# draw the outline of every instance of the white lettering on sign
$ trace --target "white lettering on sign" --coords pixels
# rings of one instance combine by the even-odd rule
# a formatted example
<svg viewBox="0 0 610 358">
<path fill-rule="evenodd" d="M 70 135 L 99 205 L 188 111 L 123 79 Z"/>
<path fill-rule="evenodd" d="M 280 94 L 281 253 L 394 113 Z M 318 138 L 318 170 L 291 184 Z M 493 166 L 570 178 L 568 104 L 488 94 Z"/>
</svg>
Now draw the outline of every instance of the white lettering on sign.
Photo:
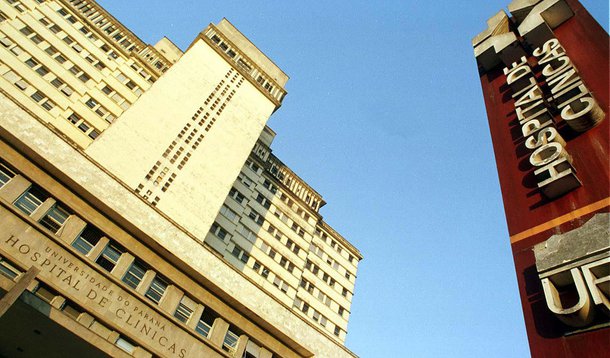
<svg viewBox="0 0 610 358">
<path fill-rule="evenodd" d="M 610 295 L 610 256 L 609 257 L 578 267 L 556 273 L 541 280 L 546 302 L 549 309 L 564 323 L 573 327 L 583 327 L 589 325 L 594 318 L 596 307 L 610 317 L 610 302 L 607 295 Z M 575 291 L 573 296 L 578 298 L 577 302 L 569 307 L 565 307 L 561 297 L 566 288 L 571 288 Z"/>
<path fill-rule="evenodd" d="M 561 117 L 574 131 L 583 132 L 598 124 L 605 117 L 603 112 L 582 81 L 566 52 L 557 39 L 553 38 L 534 50 L 532 54 L 538 61 L 544 81 L 551 95 L 547 97 L 538 83 L 526 57 L 521 57 L 519 62 L 515 62 L 503 69 L 507 83 L 513 92 L 515 110 L 525 142 L 525 147 L 532 150 L 528 161 L 535 169 L 534 173 L 538 187 L 547 198 L 554 199 L 582 185 L 575 174 L 571 157 L 565 148 L 566 143 L 555 127 L 554 118 L 550 109 L 560 110 Z"/>
</svg>

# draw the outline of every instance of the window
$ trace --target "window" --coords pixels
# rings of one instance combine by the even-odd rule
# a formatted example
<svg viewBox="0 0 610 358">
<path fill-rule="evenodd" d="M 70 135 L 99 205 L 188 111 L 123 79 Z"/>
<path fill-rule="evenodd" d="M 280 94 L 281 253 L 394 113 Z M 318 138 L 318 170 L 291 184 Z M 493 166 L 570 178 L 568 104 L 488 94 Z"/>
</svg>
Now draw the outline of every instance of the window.
<svg viewBox="0 0 610 358">
<path fill-rule="evenodd" d="M 318 300 L 325 304 L 326 306 L 330 306 L 331 302 L 331 301 L 330 297 L 325 294 L 321 291 L 319 291 L 318 296 Z"/>
<path fill-rule="evenodd" d="M 235 245 L 231 253 L 232 255 L 241 261 L 245 263 L 247 263 L 249 259 L 249 255 L 245 252 L 245 250 L 240 247 L 236 245 Z"/>
<path fill-rule="evenodd" d="M 243 204 L 245 200 L 245 196 L 236 189 L 234 188 L 233 187 L 230 191 L 229 196 L 231 196 L 237 202 L 240 204 Z"/>
<path fill-rule="evenodd" d="M 230 353 L 234 353 L 237 347 L 237 343 L 239 338 L 236 334 L 228 330 L 226 334 L 224 339 L 222 349 Z"/>
<path fill-rule="evenodd" d="M 196 331 L 204 337 L 206 337 L 208 336 L 211 329 L 211 325 L 210 325 L 205 322 L 201 320 L 200 320 L 197 325 L 195 329 Z"/>
<path fill-rule="evenodd" d="M 23 194 L 15 201 L 14 205 L 24 213 L 30 215 L 48 198 L 48 194 L 38 187 L 32 186 Z"/>
<path fill-rule="evenodd" d="M 135 345 L 129 341 L 122 337 L 119 337 L 116 342 L 115 345 L 121 349 L 122 350 L 130 354 L 134 352 L 135 348 Z"/>
<path fill-rule="evenodd" d="M 188 298 L 189 297 L 184 296 L 178 306 L 174 314 L 174 318 L 175 317 L 180 321 L 184 323 L 187 323 L 193 313 L 194 309 L 191 307 L 194 306 L 194 302 Z"/>
<path fill-rule="evenodd" d="M 239 233 L 247 240 L 253 243 L 256 239 L 257 238 L 256 234 L 244 226 L 242 225 L 240 225 L 239 229 Z"/>
<path fill-rule="evenodd" d="M 49 28 L 53 33 L 55 33 L 56 34 L 61 31 L 61 29 L 58 25 L 54 24 Z"/>
<path fill-rule="evenodd" d="M 206 307 L 203 312 L 195 329 L 200 334 L 204 337 L 207 337 L 216 318 L 218 318 L 218 314 L 210 309 Z"/>
<path fill-rule="evenodd" d="M 15 176 L 15 172 L 14 172 L 1 162 L 0 163 L 0 188 L 2 187 Z"/>
<path fill-rule="evenodd" d="M 63 94 L 69 97 L 73 92 L 72 88 L 67 85 L 61 80 L 58 78 L 53 79 L 49 82 L 55 87 L 60 90 Z"/>
<path fill-rule="evenodd" d="M 280 277 L 276 276 L 275 277 L 273 283 L 273 285 L 279 288 L 282 292 L 287 293 L 288 287 L 288 286 Z"/>
<path fill-rule="evenodd" d="M 310 243 L 310 252 L 312 252 L 317 256 L 321 258 L 323 258 L 323 250 L 318 246 L 312 243 L 311 245 Z"/>
<path fill-rule="evenodd" d="M 63 226 L 67 219 L 71 214 L 67 209 L 57 204 L 55 204 L 46 214 L 40 221 L 40 224 L 54 233 L 57 233 L 62 226 Z"/>
<path fill-rule="evenodd" d="M 246 187 L 251 188 L 254 183 L 253 183 L 251 179 L 250 179 L 246 176 L 240 173 L 239 178 L 240 180 Z"/>
<path fill-rule="evenodd" d="M 312 318 L 317 322 L 318 320 L 319 322 L 320 314 L 318 311 L 313 310 Z"/>
<path fill-rule="evenodd" d="M 228 232 L 217 223 L 216 222 L 212 224 L 210 231 L 212 233 L 216 236 L 222 240 L 224 240 L 228 236 L 230 239 L 230 235 L 228 235 Z"/>
<path fill-rule="evenodd" d="M 248 215 L 249 218 L 259 225 L 262 225 L 264 221 L 264 220 L 261 214 L 260 214 L 253 209 L 251 209 L 249 214 Z"/>
<path fill-rule="evenodd" d="M 265 179 L 263 185 L 266 188 L 273 194 L 275 194 L 277 191 L 277 187 L 271 183 L 268 179 Z"/>
<path fill-rule="evenodd" d="M 228 206 L 223 205 L 220 210 L 220 213 L 224 216 L 230 221 L 235 222 L 237 217 L 237 215 L 234 211 L 227 207 Z"/>
<path fill-rule="evenodd" d="M 260 193 L 259 192 L 256 198 L 256 201 L 261 204 L 261 205 L 267 209 L 271 208 L 270 207 L 270 201 L 266 198 Z"/>
<path fill-rule="evenodd" d="M 334 335 L 339 336 L 341 331 L 340 327 L 339 326 L 335 326 L 334 331 Z"/>
<path fill-rule="evenodd" d="M 342 291 L 342 296 L 347 297 L 348 293 L 348 290 L 345 288 L 343 288 Z"/>
<path fill-rule="evenodd" d="M 102 253 L 96 261 L 96 263 L 109 272 L 113 270 L 124 250 L 116 244 L 110 243 L 106 247 Z"/>
<path fill-rule="evenodd" d="M 21 27 L 20 31 L 23 35 L 28 36 L 33 33 L 33 30 L 28 26 L 26 26 L 22 28 Z"/>
<path fill-rule="evenodd" d="M 350 261 L 350 263 L 353 263 L 354 257 L 353 255 L 349 254 L 348 261 Z"/>
<path fill-rule="evenodd" d="M 338 314 L 343 317 L 343 315 L 345 311 L 345 309 L 341 306 L 339 306 L 338 310 Z"/>
<path fill-rule="evenodd" d="M 145 295 L 154 302 L 158 304 L 168 286 L 167 282 L 158 276 L 156 276 L 153 280 L 150 286 Z"/>
<path fill-rule="evenodd" d="M 327 318 L 323 316 L 321 316 L 320 321 L 321 322 L 319 322 L 321 326 L 325 327 L 327 323 Z"/>
<path fill-rule="evenodd" d="M 85 228 L 71 245 L 84 255 L 87 255 L 91 250 L 99 241 L 104 234 L 96 228 L 88 224 Z"/>
<path fill-rule="evenodd" d="M 1 274 L 11 279 L 14 279 L 22 272 L 16 268 L 10 263 L 7 261 L 1 256 L 0 257 L 0 274 Z"/>
<path fill-rule="evenodd" d="M 146 266 L 142 263 L 136 260 L 132 263 L 130 267 L 123 277 L 122 281 L 135 290 L 139 284 L 142 280 L 147 270 Z"/>
</svg>

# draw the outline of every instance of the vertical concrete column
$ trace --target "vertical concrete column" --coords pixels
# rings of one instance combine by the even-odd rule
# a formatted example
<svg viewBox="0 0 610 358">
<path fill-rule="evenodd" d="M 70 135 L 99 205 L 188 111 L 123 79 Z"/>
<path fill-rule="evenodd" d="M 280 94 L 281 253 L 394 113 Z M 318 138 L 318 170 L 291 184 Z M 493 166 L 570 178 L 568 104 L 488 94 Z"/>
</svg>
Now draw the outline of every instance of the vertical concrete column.
<svg viewBox="0 0 610 358">
<path fill-rule="evenodd" d="M 50 301 L 51 306 L 57 309 L 61 309 L 61 307 L 65 304 L 66 300 L 63 296 L 56 296 Z"/>
<path fill-rule="evenodd" d="M 133 262 L 135 258 L 129 253 L 128 254 L 127 252 L 122 254 L 113 270 L 112 270 L 111 274 L 116 277 L 120 279 L 122 279 L 125 274 L 128 270 Z"/>
<path fill-rule="evenodd" d="M 8 202 L 12 203 L 16 200 L 31 186 L 31 182 L 30 182 L 21 175 L 17 175 L 0 188 L 0 197 Z"/>
<path fill-rule="evenodd" d="M 56 204 L 56 200 L 52 198 L 48 198 L 35 210 L 34 211 L 30 216 L 33 220 L 37 221 L 41 220 L 50 209 Z"/>
<path fill-rule="evenodd" d="M 99 241 L 91 250 L 86 256 L 88 258 L 93 261 L 95 261 L 106 247 L 109 243 L 109 239 L 106 237 L 102 237 Z"/>
<path fill-rule="evenodd" d="M 136 358 L 151 358 L 152 356 L 152 354 L 141 347 L 138 346 L 137 348 L 136 346 L 131 355 Z"/>
<path fill-rule="evenodd" d="M 261 347 L 259 355 L 259 358 L 272 358 L 273 355 L 274 354 L 263 347 Z"/>
<path fill-rule="evenodd" d="M 226 334 L 229 328 L 229 324 L 221 318 L 216 318 L 212 326 L 210 333 L 208 337 L 211 342 L 217 346 L 222 347 Z"/>
<path fill-rule="evenodd" d="M 86 222 L 77 216 L 75 215 L 70 215 L 58 233 L 59 237 L 66 243 L 71 244 L 76 238 L 84 229 L 86 226 Z"/>
<path fill-rule="evenodd" d="M 151 270 L 148 270 L 145 274 L 142 280 L 136 289 L 137 292 L 143 295 L 145 295 L 154 278 L 156 277 L 156 272 Z"/>
<path fill-rule="evenodd" d="M 241 335 L 238 340 L 235 353 L 234 354 L 235 357 L 242 357 L 244 353 L 249 340 L 248 336 L 245 335 Z"/>
<path fill-rule="evenodd" d="M 195 329 L 204 310 L 204 306 L 200 304 L 198 304 L 195 309 L 191 317 L 187 323 L 187 326 L 193 329 Z"/>
<path fill-rule="evenodd" d="M 107 338 L 107 339 L 110 343 L 115 344 L 120 336 L 120 333 L 116 331 L 111 331 Z"/>
<path fill-rule="evenodd" d="M 81 313 L 77 319 L 77 322 L 88 328 L 93 324 L 94 320 L 95 320 L 93 316 L 88 313 L 84 312 L 82 313 Z"/>
<path fill-rule="evenodd" d="M 17 282 L 13 286 L 0 300 L 0 317 L 14 304 L 19 297 L 35 279 L 36 275 L 41 271 L 36 267 L 30 267 L 26 273 L 20 276 Z"/>
<path fill-rule="evenodd" d="M 180 301 L 184 295 L 183 291 L 172 285 L 170 285 L 165 292 L 160 302 L 159 301 L 159 306 L 164 310 L 169 313 L 173 316 L 174 313 Z"/>
<path fill-rule="evenodd" d="M 97 334 L 103 338 L 107 340 L 109 340 L 110 335 L 113 332 L 104 325 L 98 321 L 94 320 L 90 326 L 89 329 Z M 118 337 L 116 337 L 114 341 L 111 343 L 115 344 L 114 343 Z"/>
<path fill-rule="evenodd" d="M 33 294 L 38 287 L 40 282 L 37 280 L 35 279 L 31 281 L 27 287 L 27 291 L 32 292 Z"/>
</svg>

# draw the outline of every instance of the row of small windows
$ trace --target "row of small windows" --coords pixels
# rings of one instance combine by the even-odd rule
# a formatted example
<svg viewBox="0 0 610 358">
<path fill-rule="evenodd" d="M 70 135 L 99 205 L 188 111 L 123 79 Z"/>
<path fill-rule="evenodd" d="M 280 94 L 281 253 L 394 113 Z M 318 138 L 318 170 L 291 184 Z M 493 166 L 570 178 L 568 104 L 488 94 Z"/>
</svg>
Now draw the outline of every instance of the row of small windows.
<svg viewBox="0 0 610 358">
<path fill-rule="evenodd" d="M 335 249 L 340 255 L 344 251 L 343 247 L 335 240 L 324 232 L 318 227 L 317 227 L 315 231 L 316 236 L 320 237 L 320 238 L 332 248 Z M 347 258 L 347 260 L 355 266 L 356 264 L 357 266 L 358 261 L 356 257 L 350 253 L 348 253 Z M 344 257 L 346 256 L 341 255 Z"/>
<path fill-rule="evenodd" d="M 327 326 L 329 320 L 318 311 L 312 308 L 308 303 L 303 301 L 297 297 L 294 302 L 294 307 L 302 311 L 306 315 L 311 318 L 322 326 L 326 328 L 331 328 Z M 339 325 L 335 325 L 333 330 L 333 334 L 338 337 L 341 335 L 342 330 Z"/>
<path fill-rule="evenodd" d="M 49 111 L 56 107 L 56 104 L 51 100 L 43 93 L 39 91 L 31 85 L 20 76 L 11 70 L 10 70 L 2 74 L 3 78 L 5 79 L 27 95 L 36 103 L 46 110 Z"/>
<path fill-rule="evenodd" d="M 55 75 L 50 73 L 49 69 L 34 58 L 30 57 L 24 60 L 25 64 L 38 74 L 44 78 L 65 95 L 69 97 L 74 91 L 71 87 Z M 110 123 L 115 119 L 115 115 L 99 104 L 92 98 L 88 98 L 85 103 L 92 111 Z M 106 84 L 101 90 L 115 102 L 124 110 L 128 108 L 130 103 L 113 89 Z M 47 98 L 42 92 L 39 91 L 34 93 L 31 97 L 44 108 L 48 110 L 54 107 L 54 103 Z M 86 82 L 91 78 L 81 69 L 76 65 L 72 65 L 68 70 L 76 77 L 82 81 Z M 12 53 L 16 55 L 22 53 L 22 50 L 16 45 L 7 37 L 3 37 L 0 41 L 4 46 L 10 49 Z M 60 63 L 65 63 L 66 59 L 55 47 L 49 46 L 45 50 L 50 56 Z M 24 26 L 20 31 L 31 39 L 37 38 L 33 31 L 29 26 Z M 10 81 L 14 83 L 21 89 L 25 89 L 28 85 L 25 81 L 17 82 L 18 78 Z M 100 134 L 94 128 L 88 134 L 93 140 Z M 78 127 L 81 131 L 86 132 L 83 128 L 91 128 L 91 124 L 79 124 Z M 46 24 L 50 23 L 44 17 L 38 20 Z M 9 72 L 4 77 L 13 76 L 13 72 Z M 91 55 L 87 55 L 86 59 L 92 62 Z M 70 39 L 70 43 L 74 41 Z M 70 121 L 74 124 L 76 122 Z"/>
<path fill-rule="evenodd" d="M 128 251 L 116 241 L 108 238 L 101 230 L 87 223 L 85 227 L 72 243 L 72 247 L 81 254 L 87 256 L 101 245 L 105 245 L 97 257 L 91 259 L 102 268 L 110 273 L 114 270 L 122 256 Z M 144 292 L 144 296 L 154 303 L 159 304 L 171 283 L 168 279 L 155 272 L 140 259 L 135 258 L 121 279 L 124 284 L 137 292 Z M 37 185 L 33 184 L 14 201 L 13 205 L 26 215 L 30 216 L 48 200 L 53 198 L 46 191 Z M 61 203 L 55 202 L 38 221 L 40 225 L 56 235 L 73 213 L 70 209 Z M 184 295 L 172 316 L 184 324 L 191 319 L 197 305 L 196 301 Z M 207 339 L 215 319 L 220 316 L 206 306 L 194 330 Z M 239 329 L 231 325 L 225 336 L 222 348 L 226 351 L 231 353 L 235 351 L 240 333 Z M 0 188 L 7 184 L 18 173 L 0 160 Z M 17 274 L 1 261 L 0 257 L 0 271 L 14 278 Z M 146 275 L 153 276 L 145 289 L 140 287 L 144 283 Z M 106 241 L 102 242 L 103 237 Z"/>
<path fill-rule="evenodd" d="M 323 281 L 327 283 L 331 288 L 336 288 L 341 289 L 341 293 L 344 297 L 348 298 L 348 294 L 349 292 L 347 288 L 342 287 L 327 273 L 320 269 L 320 267 L 312 262 L 309 258 L 306 262 L 305 267 L 308 270 L 318 277 L 320 272 L 322 273 L 321 277 Z"/>
<path fill-rule="evenodd" d="M 30 290 L 34 295 L 51 305 L 58 299 L 63 303 L 59 306 L 59 310 L 67 316 L 83 325 L 85 323 L 80 320 L 82 314 L 87 311 L 74 302 L 62 296 L 51 287 L 41 282 L 37 282 L 35 286 Z M 12 262 L 1 256 L 0 257 L 0 273 L 13 281 L 20 275 L 25 272 Z M 137 346 L 138 345 L 125 336 L 119 334 L 114 343 L 117 347 L 130 354 L 134 353 Z M 87 322 L 86 328 L 101 335 L 107 336 L 112 330 L 103 323 L 95 319 Z"/>
<path fill-rule="evenodd" d="M 137 186 L 136 193 L 144 193 L 143 197 L 147 200 L 153 197 L 152 205 L 156 206 L 160 200 L 160 196 L 155 196 L 155 192 L 160 195 L 155 187 L 161 187 L 162 192 L 166 192 L 177 175 L 178 171 L 182 170 L 204 138 L 205 132 L 209 131 L 216 121 L 216 117 L 212 117 L 203 128 L 210 116 L 209 112 L 204 112 L 204 107 L 199 107 L 192 117 L 192 121 L 185 124 L 182 129 L 166 149 L 162 156 L 149 171 L 142 182 Z M 208 104 L 210 100 L 214 97 L 225 81 L 221 80 L 220 82 L 206 100 L 204 105 Z M 217 113 L 218 116 L 230 100 L 228 96 Z M 226 90 L 231 85 L 227 85 L 221 96 L 226 94 Z M 232 73 L 232 69 L 225 75 L 226 79 Z M 214 104 L 220 101 L 220 96 L 217 100 Z M 168 176 L 170 170 L 174 171 Z"/>
<path fill-rule="evenodd" d="M 275 274 L 269 278 L 271 270 L 255 259 L 250 257 L 246 251 L 230 239 L 232 235 L 217 222 L 212 225 L 210 232 L 228 244 L 228 250 L 235 257 L 244 263 L 252 263 L 252 269 L 261 276 L 268 280 L 285 293 L 288 294 L 289 285 Z M 269 233 L 298 255 L 300 251 L 299 246 L 287 237 L 284 243 L 284 237 L 276 227 L 265 221 L 262 215 L 248 205 L 244 211 L 244 215 L 250 218 L 259 225 L 264 225 Z M 281 255 L 273 248 L 268 245 L 260 236 L 257 246 L 260 250 L 290 272 L 294 271 L 295 265 L 287 258 Z M 243 226 L 238 226 L 241 216 L 225 204 L 220 208 L 220 214 L 231 222 L 238 224 L 236 231 L 248 238 L 248 235 L 243 235 Z M 246 196 L 234 186 L 230 192 L 229 196 L 242 205 L 246 204 Z M 320 290 L 317 291 L 317 300 L 330 307 L 333 302 L 329 296 Z M 247 187 L 252 188 L 253 183 L 242 171 L 236 180 L 242 182 Z M 246 163 L 247 167 L 260 175 L 261 168 L 254 162 L 250 160 Z M 264 207 L 268 199 L 256 192 L 257 196 L 255 200 Z M 274 207 L 280 215 L 274 215 L 288 225 L 288 216 Z M 264 186 L 273 194 L 277 191 L 271 182 L 266 179 Z M 321 277 L 334 287 L 335 281 L 325 272 Z M 337 303 L 336 308 L 338 315 L 344 318 L 346 310 Z M 304 280 L 301 285 L 306 284 L 306 290 L 312 294 L 315 287 Z M 297 224 L 290 228 L 297 233 L 303 233 L 303 229 Z M 328 264 L 336 270 L 339 266 L 335 261 Z M 348 290 L 344 288 L 342 295 L 348 296 Z M 316 322 L 325 322 L 326 318 L 321 318 Z M 318 256 L 323 252 L 317 247 Z M 320 268 L 314 269 L 318 273 Z"/>
<path fill-rule="evenodd" d="M 328 295 L 318 288 L 317 290 L 318 292 L 316 298 L 321 302 L 330 308 L 333 301 Z M 305 290 L 314 297 L 314 291 L 316 288 L 314 284 L 303 278 L 302 278 L 299 286 Z M 338 307 L 337 312 L 342 318 L 346 309 L 337 303 Z"/>
<path fill-rule="evenodd" d="M 103 30 L 105 34 L 109 36 L 116 43 L 127 51 L 138 50 L 129 37 L 122 31 L 115 26 L 90 4 L 88 2 L 80 0 L 70 0 L 71 4 L 97 27 Z M 77 23 L 75 18 L 64 9 L 60 8 L 57 12 L 73 24 Z"/>
<path fill-rule="evenodd" d="M 221 51 L 223 52 L 236 63 L 238 67 L 242 69 L 257 81 L 255 82 L 276 98 L 281 101 L 285 93 L 283 93 L 279 87 L 275 87 L 272 81 L 258 71 L 253 71 L 253 67 L 243 55 L 237 53 L 236 49 L 232 48 L 227 42 L 222 40 L 216 33 L 211 36 L 211 41 L 218 46 Z"/>
<path fill-rule="evenodd" d="M 107 66 L 92 54 L 82 49 L 84 48 L 67 34 L 62 39 L 65 43 L 78 53 L 101 72 Z M 53 23 L 47 18 L 43 16 L 39 21 L 55 34 L 61 31 L 60 27 Z M 115 60 L 118 56 L 107 44 L 96 45 L 107 55 L 110 60 Z M 86 26 L 82 26 L 79 31 L 95 44 L 98 39 Z M 150 75 L 133 63 L 131 66 L 140 76 L 152 83 L 152 80 Z M 78 28 L 72 15 L 68 15 L 64 9 L 59 9 L 58 13 L 63 16 L 73 25 Z M 135 84 L 131 81 L 126 82 L 118 79 L 130 89 L 135 92 L 138 97 L 141 93 Z M 22 29 L 22 33 L 28 37 L 34 31 L 27 26 Z M 88 76 L 84 73 L 77 76 L 85 83 Z M 31 35 L 30 39 L 35 42 L 40 38 L 37 34 Z M 119 98 L 112 97 L 120 106 L 124 101 Z M 65 62 L 65 58 L 60 54 L 56 60 Z"/>
<path fill-rule="evenodd" d="M 221 225 L 214 221 L 210 230 L 211 233 L 223 241 L 228 243 L 227 248 L 232 256 L 247 265 L 250 261 L 250 254 L 244 249 L 232 240 L 230 240 L 231 236 Z M 259 246 L 260 250 L 267 255 L 273 260 L 277 262 L 285 269 L 291 273 L 294 271 L 295 265 L 285 257 L 277 253 L 276 251 L 263 241 L 260 241 Z M 271 271 L 256 260 L 252 259 L 252 269 L 263 277 L 267 279 Z M 273 285 L 280 289 L 284 293 L 288 294 L 289 285 L 277 274 L 274 273 Z M 249 241 L 254 242 L 256 235 L 250 231 L 254 237 Z"/>
</svg>

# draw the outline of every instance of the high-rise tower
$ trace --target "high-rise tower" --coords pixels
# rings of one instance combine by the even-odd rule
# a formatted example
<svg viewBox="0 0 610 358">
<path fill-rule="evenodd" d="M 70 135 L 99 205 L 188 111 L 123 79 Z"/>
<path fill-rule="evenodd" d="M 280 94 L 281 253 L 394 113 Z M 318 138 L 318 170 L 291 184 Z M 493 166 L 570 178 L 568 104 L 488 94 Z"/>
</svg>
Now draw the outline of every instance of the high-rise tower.
<svg viewBox="0 0 610 358">
<path fill-rule="evenodd" d="M 281 106 L 288 77 L 227 20 L 208 26 L 184 52 L 165 37 L 153 46 L 145 44 L 94 1 L 70 0 L 0 0 L 0 273 L 0 356 L 63 356 L 274 357 L 354 357 L 344 343 L 360 252 L 324 221 L 318 211 L 325 201 L 270 151 L 273 132 L 265 125 L 271 114 Z"/>
</svg>

